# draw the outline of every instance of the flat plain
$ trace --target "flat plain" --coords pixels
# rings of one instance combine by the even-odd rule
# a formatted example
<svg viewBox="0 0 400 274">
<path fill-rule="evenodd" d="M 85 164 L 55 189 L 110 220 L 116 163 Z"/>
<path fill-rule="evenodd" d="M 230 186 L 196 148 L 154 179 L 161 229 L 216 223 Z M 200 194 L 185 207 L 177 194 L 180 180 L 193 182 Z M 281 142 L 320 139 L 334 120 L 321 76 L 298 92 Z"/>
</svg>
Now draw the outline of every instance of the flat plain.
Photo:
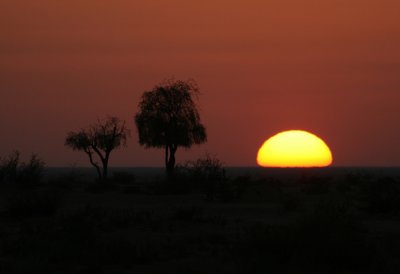
<svg viewBox="0 0 400 274">
<path fill-rule="evenodd" d="M 40 183 L 2 183 L 0 190 L 0 272 L 6 273 L 253 273 L 398 273 L 400 266 L 398 258 L 400 247 L 400 168 L 349 168 L 293 169 L 230 168 L 223 170 L 223 176 L 185 172 L 178 173 L 174 181 L 165 181 L 162 168 L 119 168 L 111 170 L 111 179 L 107 182 L 97 182 L 89 169 L 71 168 L 57 169 L 48 169 Z"/>
</svg>

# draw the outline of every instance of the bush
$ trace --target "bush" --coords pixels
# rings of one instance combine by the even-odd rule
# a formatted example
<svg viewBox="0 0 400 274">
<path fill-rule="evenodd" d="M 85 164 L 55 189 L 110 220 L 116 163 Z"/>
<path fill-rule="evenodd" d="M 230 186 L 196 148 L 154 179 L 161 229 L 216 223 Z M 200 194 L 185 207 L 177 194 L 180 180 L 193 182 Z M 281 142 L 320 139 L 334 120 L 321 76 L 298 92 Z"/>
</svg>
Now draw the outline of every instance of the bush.
<svg viewBox="0 0 400 274">
<path fill-rule="evenodd" d="M 194 161 L 188 161 L 183 165 L 178 166 L 178 170 L 189 175 L 191 179 L 199 182 L 208 181 L 214 181 L 223 180 L 226 178 L 225 173 L 225 169 L 223 168 L 223 164 L 220 160 L 215 157 L 213 157 L 206 153 L 205 157 L 198 159 Z"/>
<path fill-rule="evenodd" d="M 207 200 L 215 200 L 230 201 L 234 199 L 235 195 L 235 184 L 229 181 L 226 176 L 226 172 L 222 162 L 217 158 L 206 154 L 205 157 L 193 161 L 189 161 L 182 165 L 178 166 L 178 173 L 181 179 L 187 182 L 189 182 L 200 188 L 204 193 Z"/>
<path fill-rule="evenodd" d="M 45 162 L 39 158 L 38 154 L 32 154 L 28 162 L 20 162 L 20 151 L 15 151 L 6 158 L 2 160 L 0 166 L 0 182 L 23 184 L 21 185 L 36 185 L 40 183 L 42 179 L 45 166 Z"/>
<path fill-rule="evenodd" d="M 1 159 L 0 170 L 0 181 L 3 182 L 16 182 L 17 180 L 18 169 L 20 165 L 20 152 L 18 151 L 14 151 L 6 158 L 5 159 Z"/>
<path fill-rule="evenodd" d="M 22 163 L 21 166 L 18 176 L 18 182 L 25 184 L 35 185 L 40 183 L 42 179 L 45 166 L 45 165 L 44 161 L 39 158 L 37 154 L 32 154 L 30 159 L 29 159 L 28 163 Z"/>
</svg>

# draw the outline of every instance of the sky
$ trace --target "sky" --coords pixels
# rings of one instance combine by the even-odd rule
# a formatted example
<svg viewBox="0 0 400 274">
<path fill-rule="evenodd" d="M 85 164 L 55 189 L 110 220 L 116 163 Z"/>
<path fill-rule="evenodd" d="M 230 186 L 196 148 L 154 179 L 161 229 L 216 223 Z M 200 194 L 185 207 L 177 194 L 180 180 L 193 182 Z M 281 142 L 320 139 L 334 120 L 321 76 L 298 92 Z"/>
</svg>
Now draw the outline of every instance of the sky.
<svg viewBox="0 0 400 274">
<path fill-rule="evenodd" d="M 335 166 L 400 166 L 400 2 L 396 0 L 151 0 L 56 0 L 0 0 L 0 157 L 16 149 L 26 156 L 37 152 L 49 166 L 84 166 L 89 164 L 84 153 L 74 152 L 63 145 L 67 132 L 80 129 L 107 115 L 117 116 L 126 121 L 131 131 L 127 147 L 111 154 L 110 166 L 163 166 L 163 151 L 139 146 L 134 120 L 141 94 L 168 78 L 193 79 L 198 83 L 201 93 L 198 104 L 202 121 L 208 132 L 208 143 L 186 150 L 178 149 L 177 162 L 198 158 L 208 153 L 220 159 L 228 166 L 255 166 L 258 149 L 267 138 L 281 131 L 291 129 L 303 129 L 320 136 L 332 150 Z"/>
</svg>

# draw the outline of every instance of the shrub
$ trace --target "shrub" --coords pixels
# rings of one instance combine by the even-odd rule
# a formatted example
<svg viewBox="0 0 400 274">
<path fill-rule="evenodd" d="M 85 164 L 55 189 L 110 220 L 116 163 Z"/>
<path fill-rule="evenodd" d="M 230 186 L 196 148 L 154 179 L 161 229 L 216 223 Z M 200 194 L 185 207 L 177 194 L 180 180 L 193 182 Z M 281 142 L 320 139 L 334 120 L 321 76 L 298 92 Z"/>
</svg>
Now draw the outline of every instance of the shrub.
<svg viewBox="0 0 400 274">
<path fill-rule="evenodd" d="M 18 169 L 20 165 L 20 152 L 18 151 L 14 151 L 6 158 L 5 159 L 1 159 L 0 170 L 0 181 L 5 182 L 16 182 L 17 180 Z"/>
<path fill-rule="evenodd" d="M 28 162 L 26 163 L 22 163 L 20 169 L 18 176 L 18 182 L 25 184 L 35 185 L 40 183 L 42 179 L 45 166 L 45 162 L 39 158 L 37 154 L 32 154 Z"/>
<path fill-rule="evenodd" d="M 194 161 L 188 161 L 183 165 L 178 166 L 180 170 L 189 175 L 192 180 L 199 181 L 215 181 L 222 180 L 226 178 L 225 173 L 225 169 L 223 168 L 223 164 L 218 158 L 210 156 L 211 155 L 207 154 L 205 156 Z"/>
<path fill-rule="evenodd" d="M 179 165 L 178 169 L 181 180 L 199 187 L 204 193 L 207 200 L 215 200 L 230 201 L 234 199 L 235 195 L 235 181 L 233 184 L 226 176 L 226 172 L 222 162 L 217 158 L 206 154 L 205 157 L 192 161 L 188 161 L 183 165 Z"/>
<path fill-rule="evenodd" d="M 6 158 L 2 160 L 0 166 L 0 181 L 8 183 L 14 183 L 26 185 L 35 185 L 40 183 L 42 179 L 45 166 L 45 162 L 39 158 L 38 154 L 32 154 L 28 162 L 20 162 L 20 151 L 15 151 Z"/>
</svg>

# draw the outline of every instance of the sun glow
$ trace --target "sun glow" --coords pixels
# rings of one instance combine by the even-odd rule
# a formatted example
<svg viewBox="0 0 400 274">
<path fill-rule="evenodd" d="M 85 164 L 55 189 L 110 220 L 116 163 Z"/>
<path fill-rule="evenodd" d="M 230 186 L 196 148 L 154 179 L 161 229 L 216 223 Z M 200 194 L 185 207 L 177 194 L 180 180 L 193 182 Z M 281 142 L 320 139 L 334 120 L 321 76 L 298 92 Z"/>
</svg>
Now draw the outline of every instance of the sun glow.
<svg viewBox="0 0 400 274">
<path fill-rule="evenodd" d="M 266 140 L 259 150 L 257 156 L 257 164 L 264 167 L 322 167 L 329 166 L 332 162 L 332 154 L 325 142 L 315 135 L 305 131 L 299 130 L 292 130 L 279 133 Z"/>
</svg>

